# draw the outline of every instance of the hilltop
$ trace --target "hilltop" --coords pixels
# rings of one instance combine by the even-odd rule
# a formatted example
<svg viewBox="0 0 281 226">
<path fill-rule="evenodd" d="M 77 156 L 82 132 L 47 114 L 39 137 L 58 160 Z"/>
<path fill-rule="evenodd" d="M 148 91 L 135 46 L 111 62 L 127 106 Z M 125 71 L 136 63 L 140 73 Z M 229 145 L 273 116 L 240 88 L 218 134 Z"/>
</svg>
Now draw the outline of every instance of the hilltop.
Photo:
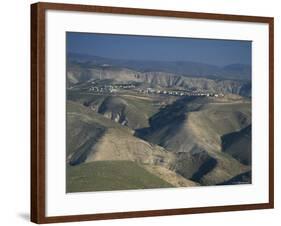
<svg viewBox="0 0 281 226">
<path fill-rule="evenodd" d="M 182 74 L 165 70 L 157 71 L 155 65 L 151 63 L 151 70 L 134 67 L 124 67 L 123 63 L 113 63 L 105 59 L 92 59 L 78 61 L 73 58 L 68 62 L 66 79 L 67 83 L 67 140 L 66 167 L 69 183 L 66 189 L 71 192 L 97 190 L 110 190 L 148 188 L 202 186 L 224 184 L 251 183 L 251 82 L 246 79 L 237 79 L 208 76 L 202 76 Z M 247 69 L 240 65 L 231 65 L 226 68 L 236 73 Z M 101 184 L 94 184 L 95 179 Z M 131 170 L 135 175 L 129 174 Z"/>
</svg>

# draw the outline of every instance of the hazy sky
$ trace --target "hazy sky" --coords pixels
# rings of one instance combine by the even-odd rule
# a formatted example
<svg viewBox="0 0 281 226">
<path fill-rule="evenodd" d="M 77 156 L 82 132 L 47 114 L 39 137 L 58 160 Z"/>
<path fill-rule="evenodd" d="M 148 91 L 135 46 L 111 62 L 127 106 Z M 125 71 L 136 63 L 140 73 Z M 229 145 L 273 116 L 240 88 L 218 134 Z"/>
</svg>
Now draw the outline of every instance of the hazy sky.
<svg viewBox="0 0 281 226">
<path fill-rule="evenodd" d="M 162 37 L 144 36 L 122 35 L 101 34 L 91 33 L 67 32 L 67 52 L 82 53 L 97 56 L 119 59 L 144 60 L 175 61 L 190 61 L 211 64 L 221 66 L 237 63 L 246 64 L 251 64 L 251 41 L 245 41 L 220 40 L 204 39 L 179 38 L 171 37 Z"/>
</svg>

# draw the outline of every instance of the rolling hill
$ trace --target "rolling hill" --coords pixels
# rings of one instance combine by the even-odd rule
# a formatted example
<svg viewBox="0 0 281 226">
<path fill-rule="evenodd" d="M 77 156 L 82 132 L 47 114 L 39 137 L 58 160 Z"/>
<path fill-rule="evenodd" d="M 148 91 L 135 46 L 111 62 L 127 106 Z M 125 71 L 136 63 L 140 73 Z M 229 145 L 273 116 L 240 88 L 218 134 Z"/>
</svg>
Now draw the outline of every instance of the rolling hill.
<svg viewBox="0 0 281 226">
<path fill-rule="evenodd" d="M 231 178 L 236 175 L 244 172 L 248 167 L 242 164 L 226 152 L 224 154 L 221 144 L 221 137 L 226 134 L 245 128 L 251 124 L 251 118 L 250 103 L 242 101 L 234 101 L 231 103 L 222 101 L 218 102 L 211 98 L 199 98 L 187 97 L 181 99 L 166 107 L 150 118 L 150 127 L 148 128 L 137 130 L 135 135 L 144 139 L 151 143 L 157 144 L 176 154 L 176 162 L 175 171 L 186 178 L 199 182 L 204 185 L 215 184 L 222 182 Z"/>
<path fill-rule="evenodd" d="M 112 60 L 90 56 L 68 59 L 66 79 L 67 83 L 67 134 L 66 169 L 68 178 L 67 187 L 68 192 L 131 189 L 146 188 L 203 186 L 225 184 L 251 183 L 251 83 L 248 79 L 232 78 L 238 74 L 242 75 L 252 73 L 245 65 L 230 65 L 220 68 L 188 62 L 169 62 L 165 68 L 161 62 L 129 62 Z M 132 89 L 124 89 L 124 84 L 134 85 Z M 105 89 L 110 86 L 114 91 Z M 146 91 L 154 89 L 154 93 Z M 183 96 L 178 94 L 184 90 Z"/>
<path fill-rule="evenodd" d="M 67 123 L 68 127 L 67 134 L 67 139 L 69 142 L 67 145 L 67 163 L 68 167 L 76 167 L 82 164 L 99 161 L 130 161 L 136 163 L 157 177 L 162 178 L 167 178 L 169 184 L 176 185 L 182 184 L 190 186 L 196 184 L 195 183 L 184 178 L 174 172 L 173 167 L 175 159 L 174 155 L 158 145 L 151 144 L 134 136 L 133 135 L 133 131 L 129 128 L 121 125 L 101 115 L 94 112 L 90 109 L 80 104 L 68 101 L 67 106 Z"/>
<path fill-rule="evenodd" d="M 146 127 L 149 125 L 148 119 L 159 110 L 159 105 L 155 104 L 153 99 L 141 97 L 126 95 L 119 96 L 105 95 L 95 95 L 88 93 L 84 93 L 73 91 L 68 91 L 68 100 L 78 102 L 83 105 L 88 107 L 95 112 L 105 116 L 105 117 L 128 127 L 134 130 L 135 129 Z"/>
</svg>

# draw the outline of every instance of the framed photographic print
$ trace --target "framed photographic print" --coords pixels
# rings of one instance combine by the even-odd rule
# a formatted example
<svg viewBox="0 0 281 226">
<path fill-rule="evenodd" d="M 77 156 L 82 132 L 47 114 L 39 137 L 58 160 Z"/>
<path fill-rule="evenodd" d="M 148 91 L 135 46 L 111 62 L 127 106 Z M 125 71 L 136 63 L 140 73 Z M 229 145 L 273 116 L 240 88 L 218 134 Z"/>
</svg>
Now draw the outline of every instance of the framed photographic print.
<svg viewBox="0 0 281 226">
<path fill-rule="evenodd" d="M 227 211 L 274 208 L 273 116 L 273 18 L 262 17 L 128 8 L 47 3 L 31 4 L 31 207 L 31 220 L 36 223 L 45 223 L 183 214 Z"/>
</svg>

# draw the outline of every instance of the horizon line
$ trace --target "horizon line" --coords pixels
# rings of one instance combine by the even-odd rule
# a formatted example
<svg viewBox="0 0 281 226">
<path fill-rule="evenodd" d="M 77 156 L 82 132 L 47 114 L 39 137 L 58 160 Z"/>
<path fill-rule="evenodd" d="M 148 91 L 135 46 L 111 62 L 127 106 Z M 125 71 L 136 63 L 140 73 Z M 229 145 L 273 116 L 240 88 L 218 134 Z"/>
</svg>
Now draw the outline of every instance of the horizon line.
<svg viewBox="0 0 281 226">
<path fill-rule="evenodd" d="M 143 61 L 150 62 L 148 61 L 161 62 L 178 62 L 195 63 L 202 64 L 210 66 L 213 66 L 221 68 L 231 65 L 243 65 L 250 66 L 250 68 L 252 64 L 243 63 L 239 63 L 235 62 L 223 65 L 211 64 L 203 62 L 196 61 L 180 60 L 169 60 L 171 61 L 165 60 L 157 60 L 137 59 L 119 58 L 115 58 L 106 56 L 102 56 L 88 53 L 77 52 L 69 51 L 66 50 L 66 55 L 69 54 L 77 54 L 84 55 L 88 56 L 95 57 L 103 58 L 113 60 L 118 60 L 135 61 Z"/>
</svg>

